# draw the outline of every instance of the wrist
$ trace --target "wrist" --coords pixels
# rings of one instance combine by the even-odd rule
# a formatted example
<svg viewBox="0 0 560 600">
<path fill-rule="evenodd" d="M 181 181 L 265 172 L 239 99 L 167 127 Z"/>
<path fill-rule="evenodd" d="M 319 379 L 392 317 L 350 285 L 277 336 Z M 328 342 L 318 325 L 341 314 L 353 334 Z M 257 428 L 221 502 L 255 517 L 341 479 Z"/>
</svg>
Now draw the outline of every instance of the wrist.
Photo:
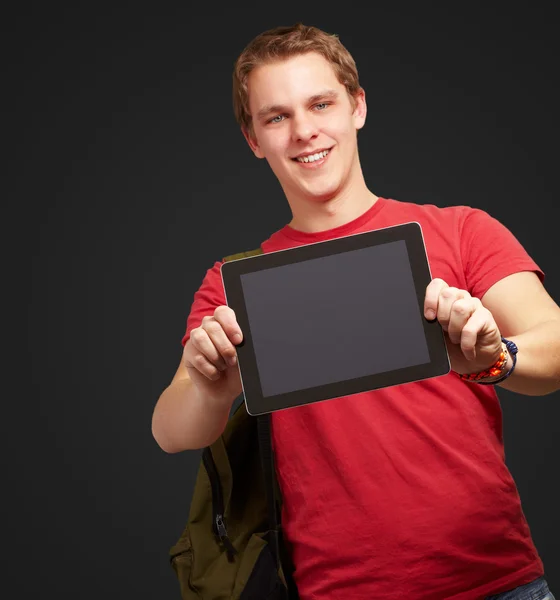
<svg viewBox="0 0 560 600">
<path fill-rule="evenodd" d="M 231 390 L 223 388 L 216 390 L 198 388 L 196 392 L 198 400 L 200 403 L 213 413 L 218 413 L 225 412 L 229 414 L 232 406 L 239 394 L 236 394 Z"/>
<path fill-rule="evenodd" d="M 509 352 L 505 349 L 505 361 L 499 373 L 495 374 L 497 375 L 487 377 L 481 380 L 481 382 L 492 384 L 502 379 L 502 377 L 512 369 L 513 365 L 513 359 Z"/>
<path fill-rule="evenodd" d="M 487 385 L 494 385 L 508 378 L 513 372 L 516 365 L 518 348 L 515 343 L 502 337 L 502 351 L 496 362 L 487 369 L 476 373 L 463 374 L 459 375 L 462 380 Z"/>
</svg>

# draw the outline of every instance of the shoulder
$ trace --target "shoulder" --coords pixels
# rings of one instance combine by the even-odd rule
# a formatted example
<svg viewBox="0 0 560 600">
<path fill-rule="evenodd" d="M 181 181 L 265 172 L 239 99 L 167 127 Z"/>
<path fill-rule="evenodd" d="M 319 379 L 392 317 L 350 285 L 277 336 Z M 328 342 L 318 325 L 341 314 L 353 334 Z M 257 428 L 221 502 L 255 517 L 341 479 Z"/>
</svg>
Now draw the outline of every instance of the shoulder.
<svg viewBox="0 0 560 600">
<path fill-rule="evenodd" d="M 392 198 L 384 199 L 384 207 L 388 212 L 401 214 L 425 216 L 443 219 L 462 219 L 473 213 L 485 213 L 481 210 L 467 205 L 456 204 L 458 205 L 441 205 L 434 202 L 416 202 L 400 200 Z"/>
<path fill-rule="evenodd" d="M 384 212 L 387 212 L 386 217 L 400 222 L 417 220 L 424 228 L 437 231 L 442 237 L 462 235 L 465 227 L 476 228 L 493 220 L 489 213 L 481 209 L 461 204 L 444 206 L 428 202 L 423 203 L 388 199 L 385 202 Z"/>
</svg>

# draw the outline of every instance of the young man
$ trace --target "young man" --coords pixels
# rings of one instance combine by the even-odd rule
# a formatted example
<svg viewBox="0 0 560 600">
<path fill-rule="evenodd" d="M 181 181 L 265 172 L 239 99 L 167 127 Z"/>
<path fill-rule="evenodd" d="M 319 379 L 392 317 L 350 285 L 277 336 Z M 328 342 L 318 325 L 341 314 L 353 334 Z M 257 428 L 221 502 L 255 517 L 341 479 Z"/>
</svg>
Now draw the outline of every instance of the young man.
<svg viewBox="0 0 560 600">
<path fill-rule="evenodd" d="M 367 188 L 360 165 L 356 138 L 366 119 L 366 101 L 352 57 L 335 36 L 301 25 L 267 31 L 252 41 L 237 60 L 234 75 L 235 116 L 254 155 L 266 159 L 282 187 L 294 218 L 262 243 L 264 253 L 412 221 L 422 225 L 433 278 L 425 294 L 425 318 L 439 320 L 445 332 L 453 371 L 446 376 L 273 413 L 272 430 L 277 472 L 283 498 L 283 525 L 295 567 L 294 577 L 302 600 L 311 598 L 476 600 L 514 590 L 507 598 L 553 598 L 546 585 L 542 561 L 535 549 L 514 482 L 504 462 L 500 404 L 493 383 L 528 396 L 546 395 L 560 388 L 560 310 L 542 285 L 544 274 L 510 232 L 484 211 L 461 206 L 442 209 L 378 197 Z M 233 402 L 242 390 L 236 362 L 236 347 L 243 335 L 233 312 L 226 305 L 217 261 L 209 270 L 195 296 L 183 340 L 184 350 L 176 375 L 158 400 L 153 417 L 153 435 L 163 450 L 173 452 L 208 446 L 223 432 Z"/>
</svg>

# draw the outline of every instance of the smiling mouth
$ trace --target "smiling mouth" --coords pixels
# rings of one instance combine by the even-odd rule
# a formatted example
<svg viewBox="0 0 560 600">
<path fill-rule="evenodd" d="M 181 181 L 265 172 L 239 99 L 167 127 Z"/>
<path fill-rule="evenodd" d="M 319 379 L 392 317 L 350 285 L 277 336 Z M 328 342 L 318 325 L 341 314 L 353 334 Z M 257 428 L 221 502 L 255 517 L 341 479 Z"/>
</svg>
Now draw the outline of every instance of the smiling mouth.
<svg viewBox="0 0 560 600">
<path fill-rule="evenodd" d="M 331 149 L 325 149 L 325 150 L 312 154 L 301 157 L 297 157 L 292 159 L 293 161 L 301 163 L 312 163 L 323 159 L 330 153 Z"/>
</svg>

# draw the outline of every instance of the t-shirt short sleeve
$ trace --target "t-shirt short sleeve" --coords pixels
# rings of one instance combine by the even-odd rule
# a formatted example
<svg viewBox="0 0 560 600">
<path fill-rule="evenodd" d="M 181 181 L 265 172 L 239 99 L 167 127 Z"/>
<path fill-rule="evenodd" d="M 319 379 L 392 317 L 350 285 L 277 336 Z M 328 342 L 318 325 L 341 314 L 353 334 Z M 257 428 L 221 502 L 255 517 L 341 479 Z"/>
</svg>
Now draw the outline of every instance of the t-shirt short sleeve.
<svg viewBox="0 0 560 600">
<path fill-rule="evenodd" d="M 541 281 L 544 281 L 544 273 L 515 236 L 506 226 L 483 210 L 465 207 L 460 235 L 461 254 L 467 283 L 467 288 L 473 297 L 482 298 L 489 288 L 502 278 L 521 271 L 530 271 L 536 273 Z"/>
<path fill-rule="evenodd" d="M 226 301 L 220 269 L 223 261 L 217 261 L 212 268 L 208 269 L 200 287 L 194 295 L 194 297 L 190 312 L 187 319 L 186 331 L 182 339 L 182 346 L 186 344 L 190 336 L 190 332 L 201 324 L 203 317 L 212 315 L 217 307 L 226 304 Z"/>
</svg>

